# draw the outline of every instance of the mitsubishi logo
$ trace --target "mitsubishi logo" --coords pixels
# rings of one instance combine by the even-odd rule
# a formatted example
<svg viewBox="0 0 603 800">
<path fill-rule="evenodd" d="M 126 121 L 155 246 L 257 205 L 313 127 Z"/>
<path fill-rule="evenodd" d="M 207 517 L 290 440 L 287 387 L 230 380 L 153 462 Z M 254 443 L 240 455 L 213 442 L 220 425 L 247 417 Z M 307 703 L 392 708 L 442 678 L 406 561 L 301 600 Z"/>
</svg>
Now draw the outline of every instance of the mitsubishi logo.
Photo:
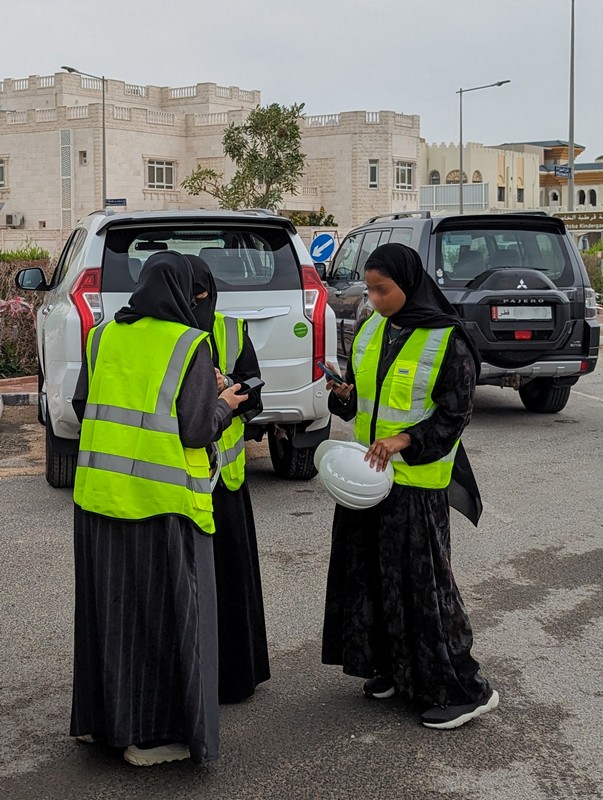
<svg viewBox="0 0 603 800">
<path fill-rule="evenodd" d="M 520 281 L 517 287 L 515 288 L 520 289 L 528 289 L 528 288 L 523 279 L 520 279 Z"/>
</svg>

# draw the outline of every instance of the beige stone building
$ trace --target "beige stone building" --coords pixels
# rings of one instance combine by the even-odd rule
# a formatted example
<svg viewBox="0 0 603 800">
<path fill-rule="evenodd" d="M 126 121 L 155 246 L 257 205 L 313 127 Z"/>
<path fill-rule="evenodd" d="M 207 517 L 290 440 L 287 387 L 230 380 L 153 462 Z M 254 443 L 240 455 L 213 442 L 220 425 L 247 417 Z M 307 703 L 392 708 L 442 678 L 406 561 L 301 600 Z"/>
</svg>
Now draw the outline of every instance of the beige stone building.
<svg viewBox="0 0 603 800">
<path fill-rule="evenodd" d="M 209 194 L 191 198 L 179 184 L 199 164 L 212 167 L 229 179 L 234 167 L 223 155 L 222 140 L 225 127 L 233 121 L 239 122 L 261 102 L 260 92 L 203 83 L 177 88 L 135 85 L 111 79 L 105 80 L 104 129 L 101 79 L 62 72 L 54 75 L 0 80 L 0 204 L 0 247 L 27 234 L 39 241 L 66 234 L 81 217 L 103 206 L 102 138 L 105 131 L 107 198 L 127 202 L 115 210 L 215 207 L 215 200 Z M 307 155 L 307 170 L 294 195 L 284 197 L 283 211 L 318 211 L 322 205 L 345 230 L 377 212 L 417 208 L 419 118 L 387 111 L 373 112 L 361 111 L 305 118 L 302 124 L 303 147 Z"/>
<path fill-rule="evenodd" d="M 526 145 L 489 147 L 476 143 L 469 143 L 463 147 L 463 196 L 464 214 L 488 211 L 525 211 L 538 209 L 540 204 L 540 166 L 542 162 L 542 148 Z M 459 211 L 459 146 L 455 144 L 422 144 L 420 152 L 420 172 L 423 180 L 419 190 L 419 208 L 433 213 L 446 211 L 454 213 Z"/>
</svg>

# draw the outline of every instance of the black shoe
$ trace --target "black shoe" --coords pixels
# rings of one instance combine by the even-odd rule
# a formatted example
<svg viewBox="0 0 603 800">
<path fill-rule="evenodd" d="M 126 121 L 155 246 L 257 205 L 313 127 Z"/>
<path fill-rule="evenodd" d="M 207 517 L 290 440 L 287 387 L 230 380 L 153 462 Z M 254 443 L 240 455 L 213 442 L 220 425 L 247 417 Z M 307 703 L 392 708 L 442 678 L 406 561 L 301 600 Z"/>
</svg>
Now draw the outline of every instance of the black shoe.
<svg viewBox="0 0 603 800">
<path fill-rule="evenodd" d="M 461 726 L 470 720 L 490 711 L 496 709 L 499 703 L 499 696 L 497 690 L 492 690 L 489 696 L 473 704 L 461 705 L 450 705 L 445 707 L 435 706 L 422 714 L 421 717 L 422 724 L 427 727 L 439 729 L 453 729 Z"/>
<path fill-rule="evenodd" d="M 393 679 L 391 676 L 385 676 L 377 675 L 373 678 L 368 680 L 364 683 L 363 690 L 366 697 L 377 699 L 384 699 L 392 697 L 395 693 L 395 689 Z"/>
</svg>

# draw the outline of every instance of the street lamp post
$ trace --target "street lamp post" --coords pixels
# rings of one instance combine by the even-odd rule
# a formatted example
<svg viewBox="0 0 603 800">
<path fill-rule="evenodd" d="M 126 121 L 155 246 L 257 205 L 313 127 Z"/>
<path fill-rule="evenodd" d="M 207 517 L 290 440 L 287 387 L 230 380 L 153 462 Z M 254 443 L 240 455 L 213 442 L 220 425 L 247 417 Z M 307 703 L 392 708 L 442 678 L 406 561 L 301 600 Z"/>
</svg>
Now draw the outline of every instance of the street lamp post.
<svg viewBox="0 0 603 800">
<path fill-rule="evenodd" d="M 72 67 L 66 66 L 60 67 L 67 72 L 92 78 L 101 81 L 102 91 L 102 207 L 105 207 L 107 195 L 107 171 L 106 148 L 106 115 L 105 92 L 105 76 L 99 76 L 84 72 Z"/>
<path fill-rule="evenodd" d="M 463 136 L 462 113 L 463 108 L 462 104 L 463 94 L 469 92 L 487 88 L 498 87 L 510 82 L 510 80 L 503 80 L 491 84 L 464 89 L 460 88 L 456 93 L 459 94 L 459 172 L 459 212 L 462 216 L 464 212 L 463 201 Z"/>
<path fill-rule="evenodd" d="M 574 139 L 574 0 L 571 1 L 570 51 L 569 102 L 569 145 L 568 164 L 569 168 L 568 185 L 568 211 L 572 212 L 574 209 L 574 160 L 575 156 Z"/>
</svg>

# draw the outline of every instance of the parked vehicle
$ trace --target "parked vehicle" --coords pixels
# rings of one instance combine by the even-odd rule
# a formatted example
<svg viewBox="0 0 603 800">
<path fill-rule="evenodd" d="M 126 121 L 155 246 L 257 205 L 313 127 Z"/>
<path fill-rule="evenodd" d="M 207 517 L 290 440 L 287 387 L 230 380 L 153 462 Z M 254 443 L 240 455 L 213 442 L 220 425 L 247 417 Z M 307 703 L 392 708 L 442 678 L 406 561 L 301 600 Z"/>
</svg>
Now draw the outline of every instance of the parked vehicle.
<svg viewBox="0 0 603 800">
<path fill-rule="evenodd" d="M 40 367 L 39 420 L 46 425 L 46 477 L 51 486 L 64 487 L 73 484 L 80 426 L 70 405 L 89 328 L 111 318 L 128 301 L 146 259 L 153 253 L 169 249 L 202 256 L 210 265 L 218 287 L 218 311 L 245 319 L 261 365 L 264 412 L 247 426 L 247 437 L 259 440 L 267 433 L 273 468 L 283 478 L 307 479 L 316 474 L 312 456 L 319 443 L 329 437 L 330 423 L 324 377 L 317 362 L 336 359 L 336 333 L 334 313 L 327 304 L 327 291 L 292 223 L 287 219 L 258 209 L 243 212 L 211 211 L 144 212 L 128 214 L 93 213 L 78 224 L 65 245 L 52 278 L 48 285 L 40 269 L 24 269 L 16 275 L 19 288 L 48 292 L 38 315 L 37 337 Z"/>
<path fill-rule="evenodd" d="M 337 317 L 339 355 L 347 359 L 358 322 L 372 313 L 364 281 L 364 265 L 376 246 L 397 241 L 418 251 L 425 267 L 463 319 L 474 338 L 483 359 L 479 383 L 516 388 L 525 407 L 531 412 L 552 413 L 562 410 L 568 401 L 572 387 L 580 377 L 595 370 L 599 345 L 596 299 L 577 247 L 560 219 L 539 213 L 431 217 L 429 211 L 378 215 L 350 232 L 343 241 L 328 269 L 317 266 L 329 289 L 329 302 Z"/>
</svg>

